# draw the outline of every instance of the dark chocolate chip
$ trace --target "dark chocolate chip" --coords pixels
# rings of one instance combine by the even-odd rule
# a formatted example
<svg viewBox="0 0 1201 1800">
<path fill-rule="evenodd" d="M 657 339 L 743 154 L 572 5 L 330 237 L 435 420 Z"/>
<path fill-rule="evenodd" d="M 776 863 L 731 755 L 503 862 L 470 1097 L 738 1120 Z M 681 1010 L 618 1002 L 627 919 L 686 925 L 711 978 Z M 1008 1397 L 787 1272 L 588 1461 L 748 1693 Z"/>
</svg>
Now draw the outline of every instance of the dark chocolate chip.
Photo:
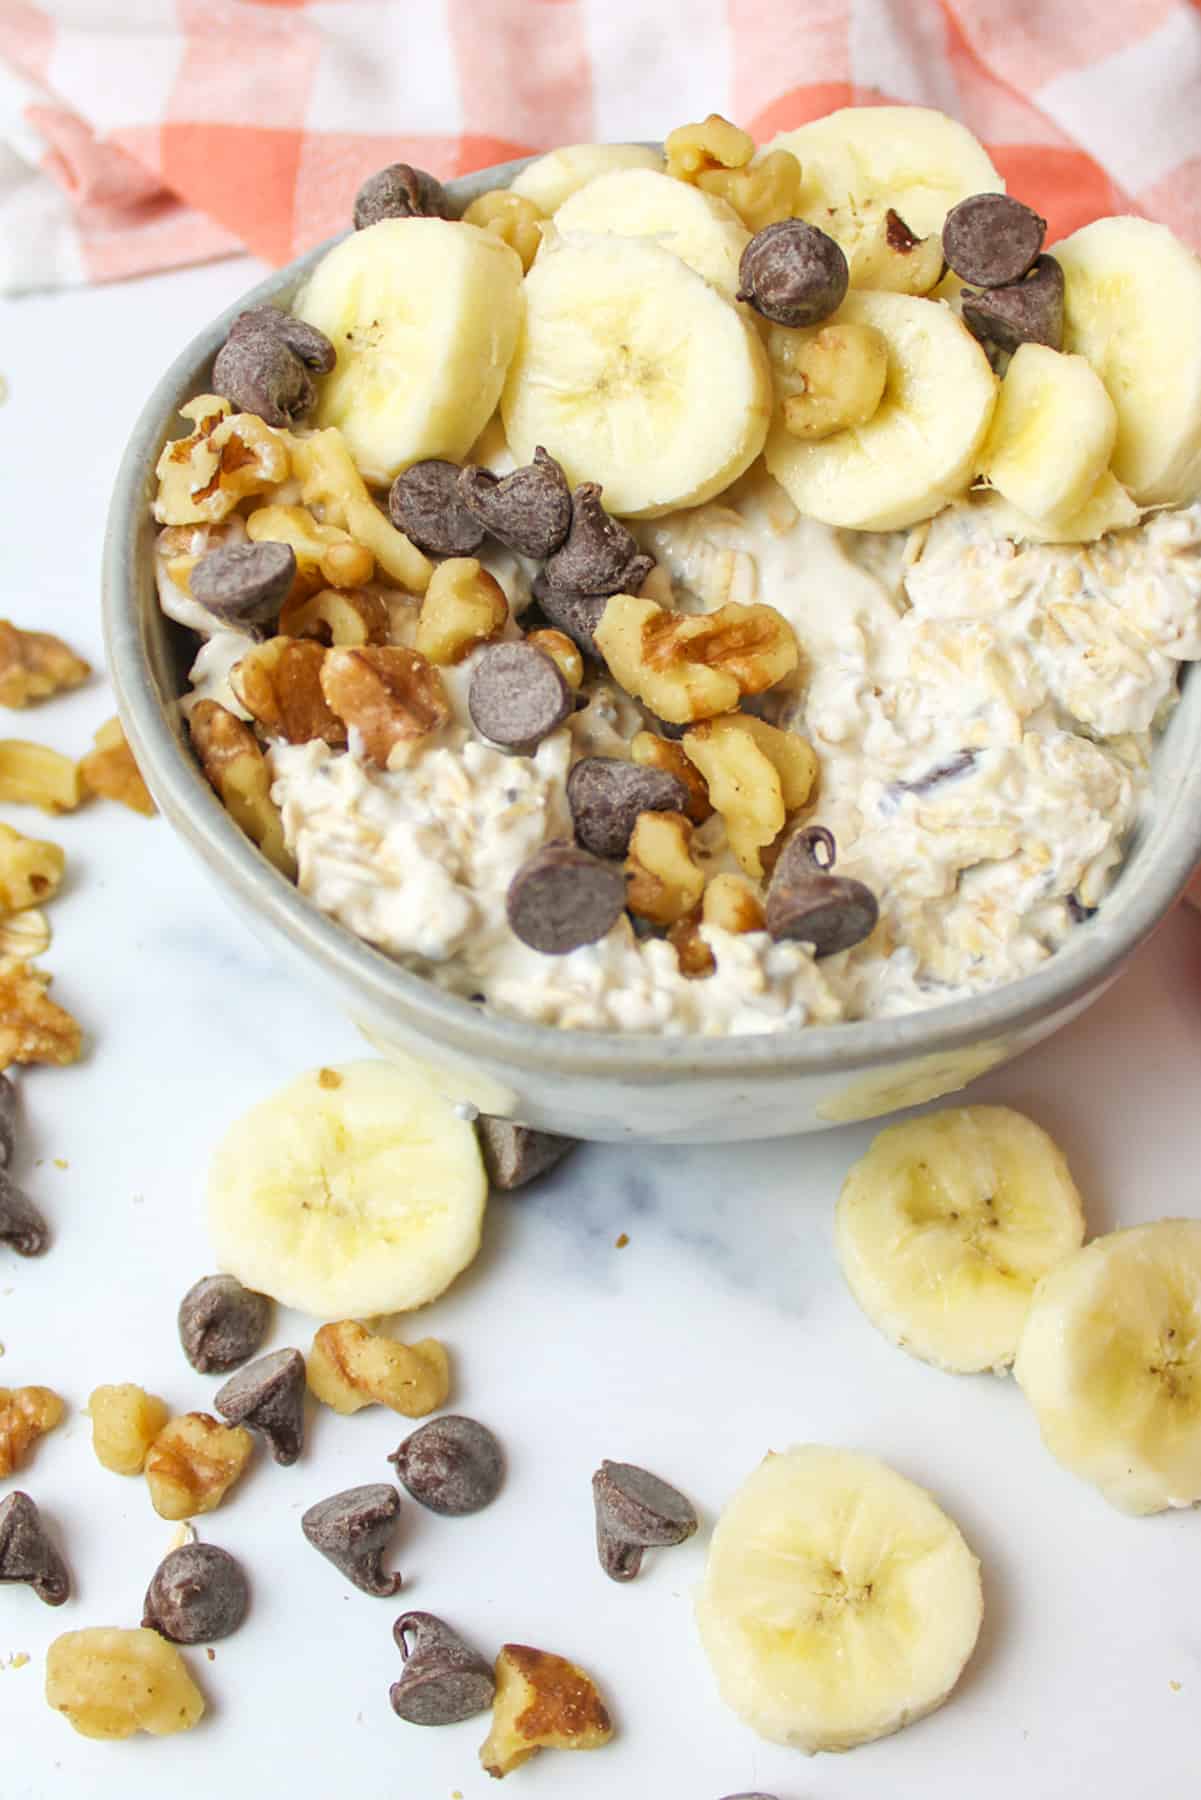
<svg viewBox="0 0 1201 1800">
<path fill-rule="evenodd" d="M 770 224 L 755 234 L 747 245 L 740 260 L 738 299 L 749 303 L 758 313 L 774 322 L 791 327 L 811 326 L 830 316 L 844 300 L 850 280 L 845 255 L 836 241 L 818 228 L 799 219 L 786 219 Z"/>
<path fill-rule="evenodd" d="M 312 1506 L 302 1515 L 301 1526 L 307 1540 L 330 1561 L 360 1590 L 378 1597 L 389 1597 L 399 1590 L 403 1582 L 399 1573 L 385 1573 L 382 1566 L 385 1549 L 401 1508 L 400 1496 L 395 1488 L 386 1484 L 369 1484 L 342 1491 Z"/>
<path fill-rule="evenodd" d="M 1098 908 L 1088 906 L 1073 892 L 1067 896 L 1065 904 L 1070 918 L 1075 925 L 1083 924 L 1096 915 Z"/>
<path fill-rule="evenodd" d="M 501 478 L 484 468 L 469 466 L 458 475 L 459 491 L 464 505 L 498 541 L 520 554 L 543 562 L 562 547 L 572 523 L 572 499 L 566 478 L 559 464 L 539 445 L 532 462 Z"/>
<path fill-rule="evenodd" d="M 682 779 L 668 772 L 610 757 L 591 756 L 576 762 L 567 777 L 566 792 L 578 844 L 595 855 L 608 858 L 625 857 L 639 813 L 650 811 L 685 812 L 691 797 Z"/>
<path fill-rule="evenodd" d="M 336 366 L 336 351 L 330 340 L 319 330 L 292 314 L 269 304 L 238 313 L 229 331 L 228 337 L 242 336 L 263 330 L 277 337 L 314 373 L 323 374 L 330 372 Z"/>
<path fill-rule="evenodd" d="M 948 265 L 963 281 L 989 289 L 1006 286 L 1020 280 L 1032 268 L 1044 242 L 1048 222 L 1030 208 L 1005 194 L 983 193 L 966 198 L 948 212 L 942 230 L 943 254 Z"/>
<path fill-rule="evenodd" d="M 887 246 L 894 251 L 904 254 L 911 252 L 921 241 L 894 208 L 888 208 L 885 215 L 885 237 Z"/>
<path fill-rule="evenodd" d="M 875 894 L 861 881 L 830 873 L 837 854 L 833 835 L 820 825 L 799 831 L 785 844 L 777 860 L 765 901 L 765 922 L 774 939 L 811 943 L 818 958 L 849 949 L 870 935 L 878 920 L 879 910 Z"/>
<path fill-rule="evenodd" d="M 219 1640 L 235 1632 L 246 1617 L 249 1601 L 248 1584 L 240 1564 L 226 1551 L 209 1543 L 195 1542 L 170 1551 L 157 1568 L 145 1596 L 142 1625 L 176 1644 L 193 1644 Z"/>
<path fill-rule="evenodd" d="M 393 481 L 388 498 L 388 508 L 392 523 L 423 551 L 431 555 L 454 557 L 472 556 L 484 541 L 485 529 L 464 502 L 459 489 L 460 468 L 452 462 L 441 459 L 428 459 L 412 465 Z"/>
<path fill-rule="evenodd" d="M 468 711 L 478 733 L 500 747 L 519 752 L 530 752 L 574 712 L 574 692 L 556 663 L 540 649 L 526 642 L 508 642 L 485 647 L 474 668 L 468 691 Z"/>
<path fill-rule="evenodd" d="M 10 1166 L 15 1149 L 18 1103 L 16 1087 L 7 1075 L 0 1073 L 0 1169 Z"/>
<path fill-rule="evenodd" d="M 561 547 L 547 561 L 544 572 L 550 588 L 593 596 L 637 591 L 654 565 L 654 559 L 643 555 L 630 531 L 606 511 L 601 502 L 602 487 L 598 483 L 582 483 L 572 492 L 570 526 Z"/>
<path fill-rule="evenodd" d="M 476 1131 L 490 1185 L 494 1190 L 511 1191 L 523 1187 L 558 1164 L 578 1145 L 576 1139 L 534 1129 L 502 1118 L 482 1115 L 476 1121 Z"/>
<path fill-rule="evenodd" d="M 583 653 L 596 660 L 603 660 L 595 641 L 594 633 L 604 612 L 609 596 L 570 591 L 553 588 L 542 571 L 533 578 L 531 589 L 535 602 L 549 624 L 567 634 Z M 522 622 L 526 626 L 527 616 L 523 615 Z"/>
<path fill-rule="evenodd" d="M 440 182 L 427 172 L 404 163 L 396 163 L 383 168 L 368 178 L 359 189 L 354 201 L 353 222 L 356 230 L 367 228 L 383 220 L 419 216 L 452 217 L 449 200 Z"/>
<path fill-rule="evenodd" d="M 392 1633 L 404 1660 L 403 1674 L 390 1688 L 390 1702 L 397 1715 L 411 1724 L 437 1726 L 455 1723 L 486 1711 L 492 1705 L 496 1686 L 491 1668 L 483 1658 L 469 1648 L 445 1622 L 426 1612 L 409 1612 L 396 1619 Z"/>
<path fill-rule="evenodd" d="M 38 1507 L 26 1493 L 17 1490 L 0 1502 L 0 1583 L 22 1583 L 30 1585 L 43 1602 L 54 1607 L 63 1604 L 70 1595 L 70 1577 L 63 1559 L 47 1534 Z"/>
<path fill-rule="evenodd" d="M 893 810 L 901 798 L 906 794 L 922 795 L 959 778 L 974 768 L 979 754 L 976 750 L 964 749 L 912 779 L 894 781 L 885 791 L 885 805 L 882 810 Z"/>
<path fill-rule="evenodd" d="M 463 1516 L 482 1510 L 498 1495 L 505 1465 L 499 1442 L 489 1428 L 467 1417 L 451 1414 L 429 1421 L 409 1435 L 388 1460 L 394 1465 L 398 1478 L 415 1500 L 433 1512 L 448 1516 Z"/>
<path fill-rule="evenodd" d="M 1064 278 L 1061 265 L 1049 254 L 1039 256 L 1030 274 L 1013 285 L 980 291 L 964 288 L 962 295 L 962 314 L 965 324 L 980 341 L 1011 353 L 1024 342 L 1038 343 L 1057 350 L 1062 347 L 1064 326 Z"/>
<path fill-rule="evenodd" d="M 695 1510 L 682 1493 L 639 1466 L 605 1460 L 592 1478 L 598 1554 L 602 1569 L 615 1581 L 629 1581 L 639 1573 L 645 1548 L 679 1545 L 699 1528 Z"/>
<path fill-rule="evenodd" d="M 0 1243 L 6 1244 L 22 1256 L 31 1257 L 41 1255 L 49 1244 L 49 1229 L 41 1212 L 14 1182 L 6 1169 L 0 1168 Z"/>
<path fill-rule="evenodd" d="M 625 909 L 625 878 L 621 866 L 594 857 L 570 843 L 555 841 L 545 845 L 521 867 L 511 881 L 506 898 L 508 924 L 521 941 L 543 954 L 560 955 L 603 938 Z"/>
<path fill-rule="evenodd" d="M 204 1278 L 193 1285 L 181 1301 L 178 1317 L 179 1340 L 190 1363 L 200 1373 L 224 1373 L 246 1363 L 261 1347 L 271 1323 L 271 1301 L 265 1296 L 246 1289 L 233 1275 L 221 1274 Z"/>
<path fill-rule="evenodd" d="M 259 329 L 228 337 L 213 363 L 212 391 L 230 400 L 237 409 L 259 416 L 271 427 L 286 427 L 296 424 L 314 404 L 316 394 L 311 376 L 304 363 L 275 331 Z"/>
<path fill-rule="evenodd" d="M 273 540 L 221 546 L 202 556 L 193 567 L 189 582 L 192 597 L 218 618 L 236 627 L 259 628 L 276 620 L 297 572 L 295 553 L 290 545 Z"/>
<path fill-rule="evenodd" d="M 235 1373 L 218 1391 L 212 1404 L 231 1425 L 244 1425 L 262 1434 L 268 1441 L 276 1463 L 287 1466 L 296 1462 L 303 1448 L 306 1371 L 304 1358 L 298 1350 L 287 1348 L 262 1356 Z"/>
</svg>

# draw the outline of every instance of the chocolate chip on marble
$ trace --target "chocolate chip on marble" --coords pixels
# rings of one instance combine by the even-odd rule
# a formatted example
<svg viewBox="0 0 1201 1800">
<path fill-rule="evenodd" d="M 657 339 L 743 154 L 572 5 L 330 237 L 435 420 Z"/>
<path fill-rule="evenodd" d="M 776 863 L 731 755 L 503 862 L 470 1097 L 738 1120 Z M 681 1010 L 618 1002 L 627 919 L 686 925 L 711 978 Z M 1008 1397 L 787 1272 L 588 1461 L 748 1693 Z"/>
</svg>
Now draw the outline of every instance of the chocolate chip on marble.
<svg viewBox="0 0 1201 1800">
<path fill-rule="evenodd" d="M 360 1590 L 378 1597 L 389 1597 L 399 1590 L 403 1582 L 399 1573 L 384 1573 L 383 1556 L 402 1504 L 397 1489 L 387 1484 L 367 1484 L 337 1493 L 309 1508 L 302 1516 L 301 1525 L 305 1538 Z"/>
<path fill-rule="evenodd" d="M 574 712 L 574 692 L 556 663 L 540 649 L 526 642 L 507 642 L 486 647 L 475 664 L 468 691 L 468 711 L 478 733 L 500 747 L 517 752 L 530 752 Z"/>
<path fill-rule="evenodd" d="M 279 339 L 314 373 L 329 373 L 336 366 L 336 350 L 327 336 L 318 329 L 292 314 L 274 306 L 266 305 L 240 312 L 229 329 L 228 337 L 242 336 L 263 330 Z"/>
<path fill-rule="evenodd" d="M 610 596 L 554 589 L 541 571 L 531 581 L 531 593 L 546 622 L 569 636 L 583 654 L 597 661 L 602 660 L 594 635 Z M 526 615 L 522 615 L 522 624 L 528 628 Z"/>
<path fill-rule="evenodd" d="M 264 1355 L 236 1372 L 218 1391 L 213 1400 L 214 1408 L 232 1425 L 244 1425 L 265 1437 L 278 1464 L 288 1466 L 296 1462 L 303 1448 L 306 1382 L 305 1359 L 298 1350 L 287 1348 Z"/>
<path fill-rule="evenodd" d="M 259 416 L 271 427 L 288 427 L 297 424 L 314 404 L 316 393 L 310 373 L 301 359 L 274 331 L 259 329 L 229 336 L 214 360 L 212 390 L 232 402 L 237 409 Z"/>
<path fill-rule="evenodd" d="M 395 479 L 389 492 L 388 508 L 392 523 L 424 552 L 430 555 L 453 557 L 473 556 L 484 541 L 485 529 L 463 500 L 459 486 L 460 469 L 455 463 L 442 459 L 429 459 L 413 464 Z"/>
<path fill-rule="evenodd" d="M 452 213 L 448 197 L 440 182 L 428 172 L 404 163 L 396 163 L 379 170 L 363 183 L 356 194 L 353 210 L 353 222 L 356 230 L 365 229 L 383 220 L 416 216 L 450 218 Z"/>
<path fill-rule="evenodd" d="M 503 1454 L 495 1434 L 476 1420 L 452 1414 L 432 1420 L 416 1429 L 389 1458 L 401 1482 L 414 1499 L 429 1510 L 445 1516 L 464 1516 L 482 1510 L 496 1497 L 502 1483 L 504 1468 Z"/>
<path fill-rule="evenodd" d="M 1062 348 L 1064 327 L 1064 278 L 1061 266 L 1052 255 L 1040 254 L 1030 274 L 1013 285 L 985 290 L 963 289 L 962 312 L 964 323 L 982 343 L 1013 353 L 1024 342 L 1035 342 L 1057 350 Z"/>
<path fill-rule="evenodd" d="M 296 555 L 289 544 L 273 541 L 223 545 L 202 556 L 192 570 L 189 583 L 192 597 L 219 619 L 236 628 L 249 629 L 256 635 L 263 635 L 261 628 L 277 619 L 281 607 L 292 586 L 296 571 Z"/>
<path fill-rule="evenodd" d="M 850 280 L 845 255 L 836 241 L 818 228 L 799 219 L 785 219 L 766 226 L 753 236 L 740 257 L 738 299 L 747 302 L 766 319 L 790 327 L 812 326 L 830 316 L 844 300 Z"/>
<path fill-rule="evenodd" d="M 566 794 L 578 844 L 595 855 L 608 858 L 625 857 L 639 813 L 650 811 L 685 812 L 691 797 L 682 779 L 664 770 L 641 766 L 615 757 L 592 756 L 580 759 L 571 769 L 566 784 Z"/>
<path fill-rule="evenodd" d="M 180 1341 L 188 1361 L 200 1374 L 228 1372 L 249 1360 L 261 1347 L 271 1323 L 271 1302 L 267 1296 L 247 1290 L 233 1275 L 221 1274 L 201 1279 L 188 1290 L 180 1304 L 178 1322 Z"/>
<path fill-rule="evenodd" d="M 24 1258 L 42 1255 L 49 1243 L 49 1229 L 41 1212 L 15 1183 L 5 1169 L 0 1168 L 0 1243 L 6 1244 Z"/>
<path fill-rule="evenodd" d="M 546 562 L 544 572 L 549 588 L 593 596 L 638 591 L 655 562 L 641 553 L 630 531 L 607 512 L 601 502 L 602 486 L 596 482 L 582 483 L 572 491 L 570 526 L 561 547 Z"/>
<path fill-rule="evenodd" d="M 393 1636 L 404 1660 L 403 1674 L 390 1688 L 390 1703 L 399 1717 L 412 1724 L 435 1727 L 455 1723 L 486 1711 L 492 1705 L 496 1685 L 490 1664 L 467 1646 L 445 1622 L 430 1613 L 413 1611 L 402 1615 L 394 1623 Z"/>
<path fill-rule="evenodd" d="M 497 1191 L 513 1191 L 526 1185 L 561 1162 L 577 1145 L 577 1139 L 538 1130 L 498 1117 L 480 1115 L 476 1121 L 476 1132 L 490 1186 Z"/>
<path fill-rule="evenodd" d="M 818 959 L 850 948 L 870 935 L 878 920 L 879 909 L 876 897 L 862 881 L 830 873 L 836 857 L 835 840 L 828 830 L 821 826 L 802 829 L 786 842 L 775 865 L 765 901 L 766 928 L 774 939 L 810 943 Z"/>
<path fill-rule="evenodd" d="M 9 1167 L 15 1150 L 18 1107 L 18 1098 L 15 1086 L 8 1076 L 0 1073 L 0 1168 Z"/>
<path fill-rule="evenodd" d="M 62 1557 L 48 1536 L 38 1507 L 26 1493 L 17 1490 L 0 1502 L 0 1583 L 22 1583 L 30 1586 L 45 1604 L 55 1606 L 63 1604 L 69 1596 L 71 1588 L 70 1576 Z"/>
<path fill-rule="evenodd" d="M 1031 269 L 1043 246 L 1048 222 L 1028 206 L 1002 193 L 982 193 L 965 198 L 949 211 L 942 227 L 943 254 L 948 265 L 963 281 L 988 289 L 1006 286 L 1020 280 Z"/>
<path fill-rule="evenodd" d="M 459 493 L 465 506 L 492 536 L 517 553 L 543 562 L 563 546 L 573 517 L 571 492 L 561 466 L 539 445 L 532 462 L 500 478 L 484 467 L 467 466 L 458 474 Z"/>
<path fill-rule="evenodd" d="M 152 1579 L 145 1596 L 142 1625 L 176 1644 L 193 1644 L 214 1641 L 231 1635 L 242 1623 L 248 1610 L 249 1592 L 245 1574 L 236 1559 L 218 1546 L 196 1541 L 171 1551 L 161 1562 Z"/>
<path fill-rule="evenodd" d="M 621 866 L 594 857 L 569 842 L 555 841 L 545 845 L 520 868 L 510 883 L 506 898 L 507 921 L 516 936 L 528 946 L 546 955 L 561 955 L 603 938 L 625 909 L 625 877 Z"/>
<path fill-rule="evenodd" d="M 605 1460 L 592 1478 L 598 1555 L 603 1571 L 616 1581 L 629 1581 L 639 1573 L 645 1548 L 671 1546 L 685 1541 L 699 1528 L 695 1509 L 682 1493 L 641 1467 Z"/>
</svg>

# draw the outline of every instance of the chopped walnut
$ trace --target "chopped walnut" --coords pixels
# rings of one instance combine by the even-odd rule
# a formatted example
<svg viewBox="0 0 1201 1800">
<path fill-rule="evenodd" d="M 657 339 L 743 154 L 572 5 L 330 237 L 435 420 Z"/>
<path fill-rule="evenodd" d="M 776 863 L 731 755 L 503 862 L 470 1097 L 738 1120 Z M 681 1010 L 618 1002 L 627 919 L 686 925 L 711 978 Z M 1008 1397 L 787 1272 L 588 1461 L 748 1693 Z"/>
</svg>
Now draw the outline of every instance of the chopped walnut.
<svg viewBox="0 0 1201 1800">
<path fill-rule="evenodd" d="M 91 1394 L 88 1411 L 92 1423 L 93 1447 L 97 1458 L 104 1468 L 115 1473 L 132 1476 L 142 1473 L 150 1448 L 168 1422 L 171 1413 L 164 1401 L 133 1383 L 99 1386 Z"/>
<path fill-rule="evenodd" d="M 0 1070 L 14 1063 L 47 1063 L 66 1065 L 78 1060 L 82 1049 L 82 1030 L 72 1016 L 46 996 L 52 977 L 24 961 L 0 964 Z"/>
<path fill-rule="evenodd" d="M 686 733 L 682 743 L 686 754 L 704 775 L 712 803 L 723 818 L 732 850 L 747 873 L 759 879 L 764 873 L 761 853 L 781 832 L 788 812 L 803 804 L 809 797 L 817 772 L 816 757 L 806 741 L 746 714 L 706 721 Z"/>
<path fill-rule="evenodd" d="M 335 747 L 346 743 L 346 727 L 329 705 L 322 681 L 326 657 L 333 654 L 313 640 L 277 636 L 253 646 L 231 670 L 231 684 L 239 701 L 270 736 L 284 737 L 289 743 L 305 743 L 319 739 Z"/>
<path fill-rule="evenodd" d="M 420 652 L 398 646 L 328 650 L 320 672 L 321 688 L 333 713 L 360 736 L 364 758 L 386 768 L 395 751 L 442 727 L 450 717 L 449 702 L 439 673 Z"/>
<path fill-rule="evenodd" d="M 676 776 L 688 788 L 689 800 L 684 810 L 692 824 L 703 824 L 714 812 L 701 771 L 688 758 L 679 742 L 661 737 L 649 731 L 639 731 L 632 740 L 630 746 L 632 760 L 640 766 L 656 768 Z"/>
<path fill-rule="evenodd" d="M 372 1404 L 382 1404 L 409 1418 L 422 1417 L 444 1406 L 449 1390 L 449 1365 L 446 1351 L 438 1341 L 426 1338 L 411 1346 L 373 1332 L 352 1320 L 323 1325 L 316 1333 L 307 1366 L 308 1386 L 317 1399 L 341 1414 L 350 1414 Z"/>
<path fill-rule="evenodd" d="M 582 683 L 584 670 L 581 652 L 572 640 L 562 632 L 552 628 L 536 630 L 529 634 L 526 641 L 532 646 L 540 650 L 554 661 L 570 687 L 577 691 Z"/>
<path fill-rule="evenodd" d="M 192 1679 L 179 1649 L 153 1629 L 92 1628 L 63 1634 L 50 1645 L 46 1660 L 46 1700 L 84 1737 L 107 1740 L 125 1739 L 140 1731 L 161 1737 L 194 1727 L 205 1711 L 204 1699 Z"/>
<path fill-rule="evenodd" d="M 80 761 L 79 770 L 82 783 L 87 791 L 115 800 L 145 816 L 153 816 L 157 810 L 141 775 L 119 720 L 114 717 L 94 734 L 95 748 Z"/>
<path fill-rule="evenodd" d="M 676 951 L 680 972 L 689 979 L 704 979 L 716 971 L 716 960 L 711 948 L 700 934 L 700 927 L 703 921 L 700 907 L 696 907 L 670 927 L 666 938 Z"/>
<path fill-rule="evenodd" d="M 59 846 L 49 842 L 28 838 L 13 828 L 0 823 L 0 910 L 18 912 L 49 900 L 59 889 L 65 866 L 65 854 Z"/>
<path fill-rule="evenodd" d="M 158 1515 L 169 1520 L 181 1520 L 214 1510 L 248 1464 L 253 1448 L 252 1435 L 242 1427 L 231 1427 L 204 1413 L 193 1412 L 170 1419 L 153 1441 L 146 1458 L 144 1469 L 152 1503 Z"/>
<path fill-rule="evenodd" d="M 479 196 L 467 208 L 462 216 L 464 222 L 476 226 L 497 236 L 519 255 L 524 272 L 529 270 L 541 246 L 543 214 L 533 202 L 506 189 L 494 189 Z"/>
<path fill-rule="evenodd" d="M 940 232 L 918 239 L 897 212 L 877 201 L 851 202 L 832 210 L 826 228 L 838 241 L 847 259 L 850 287 L 897 292 L 917 296 L 927 295 L 941 280 L 945 266 Z"/>
<path fill-rule="evenodd" d="M 264 755 L 251 729 L 216 701 L 202 700 L 192 708 L 188 722 L 191 739 L 207 778 L 240 829 L 252 840 L 281 872 L 290 877 L 295 874 L 295 862 L 285 843 L 281 817 L 270 796 L 271 781 Z"/>
<path fill-rule="evenodd" d="M 754 142 L 750 135 L 717 113 L 711 113 L 705 120 L 677 127 L 668 134 L 664 144 L 667 174 L 683 181 L 694 183 L 703 171 L 718 169 L 725 170 L 740 169 L 749 164 L 754 154 Z"/>
<path fill-rule="evenodd" d="M 165 445 L 156 468 L 159 487 L 153 510 L 158 522 L 171 525 L 213 522 L 224 519 L 248 496 L 261 494 L 287 480 L 290 472 L 289 451 L 283 438 L 252 413 L 233 414 L 229 402 L 216 396 L 200 396 L 181 408 L 181 415 L 194 424 L 192 433 Z"/>
<path fill-rule="evenodd" d="M 68 757 L 44 745 L 21 739 L 0 739 L 0 802 L 34 805 L 51 814 L 76 810 L 83 796 L 77 765 Z"/>
<path fill-rule="evenodd" d="M 691 858 L 692 825 L 682 813 L 645 811 L 638 816 L 631 838 L 626 865 L 628 910 L 657 925 L 672 925 L 699 903 L 704 889 L 704 874 Z"/>
<path fill-rule="evenodd" d="M 314 638 L 324 643 L 339 646 L 386 643 L 390 625 L 389 609 L 380 595 L 361 589 L 328 587 L 308 596 L 301 594 L 286 601 L 279 615 L 279 634 L 296 638 Z"/>
<path fill-rule="evenodd" d="M 90 676 L 91 666 L 76 654 L 59 638 L 49 634 L 21 629 L 3 619 L 0 623 L 0 705 L 19 709 L 60 692 L 78 687 Z"/>
<path fill-rule="evenodd" d="M 613 1736 L 612 1720 L 590 1675 L 564 1657 L 525 1645 L 504 1644 L 495 1664 L 496 1689 L 491 1729 L 479 1755 L 483 1766 L 490 1776 L 502 1778 L 542 1749 L 589 1750 L 604 1746 Z"/>
<path fill-rule="evenodd" d="M 358 545 L 368 549 L 384 574 L 408 591 L 418 594 L 425 592 L 435 567 L 381 510 L 371 496 L 340 431 L 333 427 L 300 436 L 288 436 L 294 471 L 301 484 L 302 498 L 307 506 L 319 513 L 326 526 L 342 527 Z M 366 575 L 344 584 L 327 575 L 333 585 L 361 585 Z"/>
<path fill-rule="evenodd" d="M 694 179 L 698 187 L 727 201 L 739 215 L 749 231 L 755 234 L 769 225 L 798 215 L 802 173 L 800 164 L 789 151 L 776 150 L 768 152 L 749 165 L 740 168 L 701 170 Z"/>
<path fill-rule="evenodd" d="M 616 680 L 668 723 L 687 724 L 733 710 L 742 697 L 765 691 L 798 667 L 799 652 L 792 626 L 771 606 L 729 603 L 708 614 L 690 615 L 665 611 L 649 600 L 618 594 L 608 600 L 594 636 Z"/>
<path fill-rule="evenodd" d="M 742 934 L 765 929 L 765 917 L 763 905 L 758 893 L 746 880 L 735 874 L 724 872 L 712 877 L 705 890 L 701 911 L 702 922 L 735 934 Z"/>
<path fill-rule="evenodd" d="M 375 571 L 375 558 L 367 547 L 356 542 L 348 532 L 333 524 L 317 521 L 302 505 L 269 504 L 247 514 L 246 527 L 251 542 L 284 542 L 293 549 L 300 577 L 310 580 L 319 579 L 335 587 L 358 587 L 371 579 Z"/>
<path fill-rule="evenodd" d="M 49 1388 L 38 1386 L 29 1386 L 13 1390 L 0 1387 L 0 1479 L 5 1479 L 23 1466 L 36 1442 L 59 1424 L 64 1416 L 64 1404 L 59 1395 Z"/>
<path fill-rule="evenodd" d="M 501 635 L 510 614 L 504 591 L 494 577 L 482 568 L 477 559 L 454 557 L 440 563 L 434 572 L 421 604 L 416 641 L 417 648 L 432 664 L 453 665 L 464 659 L 474 648 Z"/>
</svg>

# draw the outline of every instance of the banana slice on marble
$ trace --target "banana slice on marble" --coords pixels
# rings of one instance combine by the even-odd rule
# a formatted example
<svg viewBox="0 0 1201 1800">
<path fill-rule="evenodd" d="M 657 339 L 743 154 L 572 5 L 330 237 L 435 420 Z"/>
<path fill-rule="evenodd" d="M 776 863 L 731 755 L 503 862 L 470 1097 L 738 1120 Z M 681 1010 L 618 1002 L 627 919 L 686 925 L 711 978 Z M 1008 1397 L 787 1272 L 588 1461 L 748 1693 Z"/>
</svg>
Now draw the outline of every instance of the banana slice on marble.
<svg viewBox="0 0 1201 1800">
<path fill-rule="evenodd" d="M 1079 514 L 1107 471 L 1118 431 L 1117 412 L 1099 376 L 1084 356 L 1066 355 L 1039 344 L 1025 342 L 1014 353 L 1002 382 L 992 423 L 980 454 L 979 471 L 993 488 L 1021 512 L 1054 525 Z"/>
<path fill-rule="evenodd" d="M 555 217 L 556 230 L 562 234 L 585 233 L 613 234 L 657 244 L 677 256 L 732 301 L 739 289 L 739 261 L 752 235 L 727 201 L 665 174 L 643 168 L 619 170 L 590 181 L 560 207 Z"/>
<path fill-rule="evenodd" d="M 511 184 L 511 191 L 533 202 L 549 218 L 578 190 L 598 177 L 622 169 L 634 168 L 663 171 L 663 155 L 647 146 L 638 144 L 580 144 L 560 147 L 538 158 L 517 175 Z"/>
</svg>

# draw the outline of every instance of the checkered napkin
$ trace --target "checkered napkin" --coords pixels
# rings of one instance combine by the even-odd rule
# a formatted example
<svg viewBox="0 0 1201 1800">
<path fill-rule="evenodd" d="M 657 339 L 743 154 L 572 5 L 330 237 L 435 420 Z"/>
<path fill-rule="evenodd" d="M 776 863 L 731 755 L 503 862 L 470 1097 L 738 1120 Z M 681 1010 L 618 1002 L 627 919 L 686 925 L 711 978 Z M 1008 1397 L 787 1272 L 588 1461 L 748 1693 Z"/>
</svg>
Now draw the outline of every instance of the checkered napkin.
<svg viewBox="0 0 1201 1800">
<path fill-rule="evenodd" d="M 1011 188 L 1048 214 L 1052 240 L 1103 211 L 1142 209 L 1201 245 L 1201 0 L 35 0 L 0 0 L 0 292 L 112 279 L 247 249 L 281 264 L 342 226 L 361 179 L 389 160 L 413 161 L 444 177 L 558 143 L 655 137 L 675 124 L 718 109 L 764 138 L 849 102 L 912 101 L 958 114 L 985 142 Z"/>
</svg>

